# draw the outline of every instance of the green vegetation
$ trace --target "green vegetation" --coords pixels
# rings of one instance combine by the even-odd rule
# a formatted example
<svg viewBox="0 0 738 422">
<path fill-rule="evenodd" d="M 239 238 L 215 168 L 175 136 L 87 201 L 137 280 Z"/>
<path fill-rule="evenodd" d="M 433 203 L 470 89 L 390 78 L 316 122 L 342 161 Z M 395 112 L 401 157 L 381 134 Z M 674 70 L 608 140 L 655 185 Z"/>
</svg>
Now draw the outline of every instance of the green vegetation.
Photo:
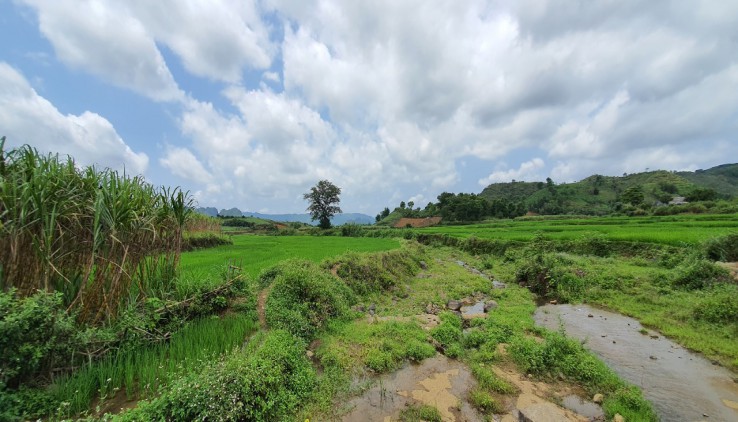
<svg viewBox="0 0 738 422">
<path fill-rule="evenodd" d="M 253 420 L 284 420 L 307 398 L 315 386 L 316 380 L 315 372 L 305 355 L 305 343 L 282 330 L 273 330 L 253 337 L 246 347 L 235 350 L 213 363 L 206 365 L 200 372 L 191 374 L 180 379 L 160 396 L 150 401 L 140 402 L 137 408 L 117 418 L 123 421 L 156 420 L 215 420 L 230 421 Z"/>
<path fill-rule="evenodd" d="M 423 421 L 428 422 L 442 422 L 442 417 L 437 408 L 427 405 L 410 405 L 401 412 L 399 416 L 401 422 L 419 422 Z"/>
<path fill-rule="evenodd" d="M 679 246 L 686 244 L 695 244 L 733 232 L 738 232 L 738 213 L 724 215 L 689 215 L 662 217 L 612 217 L 590 218 L 543 218 L 517 219 L 513 221 L 497 221 L 478 224 L 458 226 L 439 226 L 412 230 L 416 233 L 429 234 L 439 234 L 462 238 L 475 237 L 482 239 L 493 239 L 509 241 L 529 241 L 537 234 L 541 234 L 547 238 L 558 240 L 571 240 L 599 234 L 605 236 L 605 240 L 634 242 L 657 243 Z"/>
<path fill-rule="evenodd" d="M 339 196 L 342 190 L 327 180 L 321 180 L 307 193 L 303 195 L 304 199 L 310 202 L 307 209 L 310 213 L 313 221 L 319 221 L 319 227 L 323 229 L 329 229 L 331 226 L 331 217 L 337 213 L 342 213 L 341 209 L 337 205 L 340 201 Z"/>
<path fill-rule="evenodd" d="M 252 236 L 244 235 L 233 237 L 233 244 L 209 249 L 182 254 L 181 270 L 182 274 L 195 274 L 201 279 L 207 279 L 220 272 L 223 267 L 229 263 L 240 268 L 245 275 L 255 277 L 264 269 L 290 258 L 301 258 L 317 262 L 325 258 L 349 251 L 367 252 L 387 250 L 399 247 L 398 241 L 393 239 L 361 239 L 337 237 L 287 236 Z"/>
</svg>

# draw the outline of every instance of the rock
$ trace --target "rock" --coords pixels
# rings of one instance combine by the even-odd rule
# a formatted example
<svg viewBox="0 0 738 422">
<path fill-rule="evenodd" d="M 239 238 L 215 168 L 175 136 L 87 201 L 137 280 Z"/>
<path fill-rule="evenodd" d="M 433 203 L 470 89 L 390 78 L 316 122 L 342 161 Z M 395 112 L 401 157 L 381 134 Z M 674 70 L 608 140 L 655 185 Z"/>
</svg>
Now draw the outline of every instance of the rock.
<svg viewBox="0 0 738 422">
<path fill-rule="evenodd" d="M 464 267 L 466 266 L 466 263 L 460 260 L 456 260 L 458 261 L 455 261 L 457 265 Z"/>
<path fill-rule="evenodd" d="M 434 314 L 433 309 L 434 311 L 433 305 L 432 303 L 428 303 L 425 309 L 426 314 Z"/>
<path fill-rule="evenodd" d="M 486 318 L 486 314 L 482 313 L 468 314 L 464 313 L 463 315 L 462 313 L 462 320 L 466 321 L 470 321 L 474 319 L 485 318 Z"/>
<path fill-rule="evenodd" d="M 361 305 L 357 305 L 355 308 L 356 311 L 361 312 L 365 312 L 366 310 L 365 306 Z"/>
<path fill-rule="evenodd" d="M 306 351 L 306 354 L 308 358 L 312 358 L 314 356 L 314 352 L 310 350 Z"/>
<path fill-rule="evenodd" d="M 659 359 L 655 356 L 651 355 L 648 357 L 652 360 L 656 360 Z"/>
<path fill-rule="evenodd" d="M 420 268 L 423 270 L 427 270 L 427 263 L 424 261 L 420 261 L 419 264 Z"/>
<path fill-rule="evenodd" d="M 594 395 L 592 401 L 597 404 L 601 404 L 603 402 L 604 398 L 603 394 L 598 393 Z"/>
<path fill-rule="evenodd" d="M 447 304 L 447 308 L 453 311 L 458 311 L 460 310 L 462 306 L 462 302 L 457 300 L 449 300 Z"/>
<path fill-rule="evenodd" d="M 621 415 L 618 413 L 616 413 L 613 418 L 613 422 L 625 422 L 625 418 Z"/>
<path fill-rule="evenodd" d="M 523 422 L 554 422 L 567 421 L 571 420 L 567 415 L 566 411 L 552 403 L 548 402 L 543 402 L 527 406 L 519 410 L 519 414 L 518 421 Z"/>
<path fill-rule="evenodd" d="M 588 314 L 589 319 L 590 318 L 593 318 L 594 317 L 593 314 Z"/>
<path fill-rule="evenodd" d="M 650 338 L 654 339 L 658 339 L 660 337 L 657 335 L 650 335 Z"/>
<path fill-rule="evenodd" d="M 492 284 L 494 289 L 502 289 L 506 288 L 506 284 L 501 282 L 497 280 L 492 280 Z M 526 283 L 522 283 L 523 285 Z"/>
<path fill-rule="evenodd" d="M 374 311 L 376 310 L 376 306 L 373 302 L 369 307 L 368 310 L 370 311 Z"/>
<path fill-rule="evenodd" d="M 497 308 L 498 307 L 498 303 L 496 301 L 492 300 L 488 301 L 487 301 L 484 306 L 484 312 L 486 313 Z"/>
<path fill-rule="evenodd" d="M 558 304 L 557 300 L 553 299 L 555 300 L 551 300 L 550 299 L 549 304 L 556 305 Z"/>
<path fill-rule="evenodd" d="M 479 276 L 483 275 L 481 271 L 480 271 L 475 268 L 471 268 L 470 271 L 471 273 L 477 275 L 481 275 Z"/>
</svg>

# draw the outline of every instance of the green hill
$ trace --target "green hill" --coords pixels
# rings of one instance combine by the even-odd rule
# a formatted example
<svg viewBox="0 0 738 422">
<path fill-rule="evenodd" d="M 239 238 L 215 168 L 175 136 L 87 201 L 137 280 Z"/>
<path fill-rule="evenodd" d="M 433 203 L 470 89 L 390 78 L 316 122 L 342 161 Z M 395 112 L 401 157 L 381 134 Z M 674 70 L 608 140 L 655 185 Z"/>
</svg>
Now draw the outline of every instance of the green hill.
<svg viewBox="0 0 738 422">
<path fill-rule="evenodd" d="M 694 172 L 679 172 L 676 174 L 697 185 L 715 190 L 721 195 L 730 197 L 734 197 L 738 196 L 738 163 L 734 164 L 726 164 L 714 167 L 707 170 L 698 170 Z"/>
<path fill-rule="evenodd" d="M 543 182 L 516 182 L 490 184 L 479 194 L 487 200 L 504 199 L 515 202 L 522 201 L 528 210 L 542 214 L 563 214 L 604 215 L 612 212 L 622 205 L 626 205 L 634 198 L 641 198 L 644 204 L 666 203 L 677 196 L 687 196 L 697 188 L 713 189 L 723 197 L 730 198 L 738 196 L 738 164 L 726 164 L 706 170 L 699 170 L 695 172 L 672 172 L 661 170 L 618 176 L 592 175 L 578 182 L 548 185 Z"/>
</svg>

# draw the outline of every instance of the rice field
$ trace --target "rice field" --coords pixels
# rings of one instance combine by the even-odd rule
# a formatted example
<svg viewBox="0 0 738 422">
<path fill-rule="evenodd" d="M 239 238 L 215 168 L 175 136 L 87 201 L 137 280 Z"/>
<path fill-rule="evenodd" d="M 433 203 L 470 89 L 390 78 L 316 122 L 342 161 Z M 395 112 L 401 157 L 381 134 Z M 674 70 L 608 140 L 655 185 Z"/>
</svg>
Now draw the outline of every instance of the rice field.
<svg viewBox="0 0 738 422">
<path fill-rule="evenodd" d="M 362 252 L 374 252 L 395 249 L 400 246 L 398 240 L 385 238 L 361 238 L 326 236 L 274 236 L 236 235 L 232 237 L 233 244 L 204 250 L 182 253 L 180 263 L 181 283 L 202 283 L 205 278 L 217 276 L 227 269 L 229 265 L 238 266 L 243 274 L 255 277 L 264 269 L 290 258 L 299 258 L 318 262 L 323 259 L 349 251 Z"/>
<path fill-rule="evenodd" d="M 242 314 L 232 314 L 221 317 L 211 316 L 190 322 L 187 326 L 173 334 L 170 340 L 147 347 L 112 354 L 52 384 L 51 391 L 60 403 L 67 403 L 62 410 L 62 414 L 74 415 L 89 408 L 91 400 L 96 397 L 103 399 L 119 394 L 124 394 L 128 399 L 151 396 L 177 376 L 190 371 L 197 371 L 207 361 L 242 344 L 257 328 L 257 324 L 252 318 Z"/>
<path fill-rule="evenodd" d="M 687 215 L 660 217 L 613 217 L 557 219 L 528 219 L 506 220 L 459 226 L 438 226 L 419 229 L 414 229 L 419 233 L 445 234 L 456 237 L 464 238 L 472 236 L 485 239 L 493 239 L 526 241 L 531 239 L 538 233 L 542 233 L 546 238 L 568 240 L 594 235 L 604 236 L 609 240 L 644 242 L 667 244 L 675 246 L 697 244 L 711 238 L 738 232 L 738 214 L 729 214 L 725 215 Z"/>
</svg>

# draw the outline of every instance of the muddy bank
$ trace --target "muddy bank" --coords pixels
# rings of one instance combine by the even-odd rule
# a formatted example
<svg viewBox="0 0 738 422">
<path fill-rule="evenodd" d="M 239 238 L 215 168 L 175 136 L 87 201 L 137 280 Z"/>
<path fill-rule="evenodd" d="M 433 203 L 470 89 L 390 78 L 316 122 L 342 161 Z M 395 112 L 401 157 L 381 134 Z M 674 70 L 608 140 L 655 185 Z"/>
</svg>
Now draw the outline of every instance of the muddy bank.
<svg viewBox="0 0 738 422">
<path fill-rule="evenodd" d="M 464 400 L 470 390 L 476 386 L 476 382 L 467 367 L 457 361 L 448 359 L 440 354 L 417 365 L 408 365 L 402 369 L 391 374 L 383 376 L 374 386 L 362 395 L 351 400 L 347 405 L 348 412 L 341 420 L 346 422 L 363 421 L 396 421 L 401 411 L 410 403 L 426 404 L 437 408 L 445 421 L 453 421 L 460 420 L 473 422 L 482 420 L 479 414 Z"/>
<path fill-rule="evenodd" d="M 552 330 L 558 330 L 562 324 L 568 336 L 586 341 L 586 346 L 595 353 L 624 379 L 642 388 L 645 397 L 650 401 L 663 421 L 738 421 L 738 385 L 733 380 L 734 374 L 685 349 L 677 344 L 650 330 L 645 335 L 641 332 L 643 328 L 638 321 L 621 315 L 581 305 L 546 305 L 538 308 L 535 315 L 536 323 Z"/>
</svg>

